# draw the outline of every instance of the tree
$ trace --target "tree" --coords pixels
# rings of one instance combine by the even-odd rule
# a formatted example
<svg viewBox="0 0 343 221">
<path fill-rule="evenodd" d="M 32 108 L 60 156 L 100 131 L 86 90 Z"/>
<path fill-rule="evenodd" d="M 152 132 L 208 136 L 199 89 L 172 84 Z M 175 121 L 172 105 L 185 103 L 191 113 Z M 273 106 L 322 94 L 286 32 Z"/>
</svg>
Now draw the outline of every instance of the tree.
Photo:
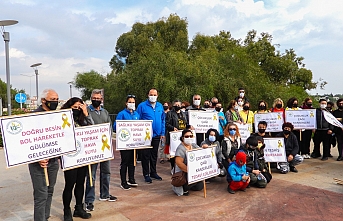
<svg viewBox="0 0 343 221">
<path fill-rule="evenodd" d="M 7 103 L 7 84 L 0 79 L 0 96 L 2 99 L 2 104 L 3 108 L 7 108 L 8 104 Z M 15 88 L 13 89 L 11 85 L 11 104 L 12 108 L 19 108 L 20 106 L 20 104 L 15 101 L 15 95 L 18 93 L 24 93 L 26 94 L 24 89 L 20 89 L 20 90 Z"/>
</svg>

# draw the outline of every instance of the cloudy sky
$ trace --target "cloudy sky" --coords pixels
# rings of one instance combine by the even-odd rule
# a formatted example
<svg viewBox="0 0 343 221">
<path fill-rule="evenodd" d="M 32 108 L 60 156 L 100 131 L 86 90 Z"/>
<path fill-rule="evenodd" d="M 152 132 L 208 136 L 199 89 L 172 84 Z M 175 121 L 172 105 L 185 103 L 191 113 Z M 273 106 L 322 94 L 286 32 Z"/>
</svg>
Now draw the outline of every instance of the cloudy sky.
<svg viewBox="0 0 343 221">
<path fill-rule="evenodd" d="M 35 77 L 25 77 L 34 75 L 34 70 L 29 66 L 35 63 L 43 63 L 39 68 L 39 91 L 45 88 L 55 88 L 63 100 L 69 98 L 69 87 L 68 82 L 72 81 L 77 72 L 85 72 L 93 69 L 103 74 L 109 73 L 110 69 L 108 63 L 113 55 L 117 38 L 123 33 L 130 31 L 132 23 L 155 21 L 163 17 L 168 17 L 172 12 L 188 20 L 190 41 L 198 33 L 209 35 L 218 34 L 220 30 L 230 31 L 234 38 L 244 38 L 249 30 L 255 29 L 258 33 L 267 32 L 273 35 L 273 44 L 280 44 L 281 53 L 286 49 L 293 48 L 298 56 L 303 56 L 306 67 L 313 71 L 313 80 L 317 81 L 321 78 L 329 83 L 324 90 L 311 90 L 310 94 L 337 93 L 343 93 L 342 84 L 343 77 L 341 67 L 343 63 L 343 0 L 267 0 L 263 1 L 255 0 L 172 0 L 165 1 L 151 0 L 127 0 L 123 1 L 107 0 L 2 0 L 0 4 L 0 20 L 19 20 L 18 24 L 4 28 L 11 34 L 10 52 L 11 83 L 13 87 L 26 90 L 30 95 L 30 78 L 31 80 L 31 94 L 35 95 Z M 4 41 L 0 46 L 0 77 L 2 81 L 6 81 L 5 68 Z M 79 95 L 79 92 L 73 89 L 73 95 Z"/>
</svg>

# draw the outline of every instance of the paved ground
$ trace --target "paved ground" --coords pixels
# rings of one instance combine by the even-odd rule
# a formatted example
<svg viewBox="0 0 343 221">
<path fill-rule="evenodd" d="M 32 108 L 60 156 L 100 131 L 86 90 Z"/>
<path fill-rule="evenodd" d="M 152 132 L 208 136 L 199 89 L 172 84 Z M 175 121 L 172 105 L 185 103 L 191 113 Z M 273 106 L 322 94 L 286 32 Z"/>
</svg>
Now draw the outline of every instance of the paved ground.
<svg viewBox="0 0 343 221">
<path fill-rule="evenodd" d="M 244 192 L 238 192 L 233 195 L 226 191 L 226 183 L 224 178 L 216 178 L 207 185 L 207 198 L 203 198 L 203 192 L 190 192 L 189 196 L 176 197 L 171 189 L 169 164 L 158 164 L 158 170 L 164 181 L 155 181 L 151 184 L 145 184 L 141 172 L 141 165 L 137 164 L 136 177 L 139 187 L 126 191 L 120 189 L 119 168 L 119 152 L 115 152 L 116 159 L 112 162 L 112 169 L 110 193 L 118 197 L 118 202 L 95 202 L 95 209 L 92 213 L 92 220 L 124 220 L 137 220 L 141 221 L 156 220 L 233 220 L 343 220 L 343 186 L 334 183 L 333 178 L 343 179 L 343 162 L 335 162 L 336 157 L 324 162 L 317 159 L 306 160 L 303 164 L 298 166 L 299 174 L 291 173 L 285 175 L 274 172 L 273 179 L 266 189 L 251 188 Z M 5 170 L 5 165 L 3 149 L 0 149 L 0 194 L 2 203 L 0 207 L 0 220 L 32 220 L 33 212 L 33 205 L 32 188 L 27 166 L 21 166 Z M 61 196 L 64 183 L 63 172 L 60 170 L 52 204 L 51 221 L 63 220 L 63 209 Z M 333 149 L 331 154 L 336 155 L 337 149 Z M 75 221 L 83 219 L 74 218 Z M 96 186 L 100 185 L 97 180 Z"/>
</svg>

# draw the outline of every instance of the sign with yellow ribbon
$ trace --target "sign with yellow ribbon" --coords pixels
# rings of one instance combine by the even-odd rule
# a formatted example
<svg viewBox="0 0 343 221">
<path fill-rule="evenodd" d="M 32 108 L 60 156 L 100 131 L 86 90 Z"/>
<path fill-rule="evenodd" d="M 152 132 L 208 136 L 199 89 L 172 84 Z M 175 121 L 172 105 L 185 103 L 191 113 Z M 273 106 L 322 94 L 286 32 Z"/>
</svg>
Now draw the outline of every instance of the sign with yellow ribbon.
<svg viewBox="0 0 343 221">
<path fill-rule="evenodd" d="M 282 125 L 284 122 L 283 116 L 282 113 L 276 112 L 270 112 L 268 113 L 257 113 L 254 115 L 254 119 L 255 131 L 258 131 L 258 123 L 261 121 L 266 121 L 267 123 L 266 133 L 267 132 L 278 132 L 282 131 Z"/>
<path fill-rule="evenodd" d="M 283 138 L 264 138 L 265 147 L 264 152 L 264 157 L 266 162 L 287 162 L 286 155 L 284 140 Z"/>
<path fill-rule="evenodd" d="M 294 127 L 294 129 L 302 129 L 309 130 L 316 129 L 316 111 L 313 109 L 306 109 L 302 110 L 287 110 L 285 111 L 286 121 L 292 123 Z"/>
<path fill-rule="evenodd" d="M 188 111 L 189 117 L 189 125 L 192 125 L 197 133 L 206 133 L 210 128 L 218 130 L 219 128 L 219 123 L 218 116 L 217 112 L 209 111 L 204 111 L 190 110 Z"/>
</svg>

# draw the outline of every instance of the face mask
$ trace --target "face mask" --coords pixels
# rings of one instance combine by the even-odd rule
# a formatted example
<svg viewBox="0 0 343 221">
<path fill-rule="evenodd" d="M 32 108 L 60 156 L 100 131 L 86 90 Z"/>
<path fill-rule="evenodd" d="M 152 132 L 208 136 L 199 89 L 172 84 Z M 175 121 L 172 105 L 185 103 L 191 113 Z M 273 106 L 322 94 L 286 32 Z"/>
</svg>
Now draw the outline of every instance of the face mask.
<svg viewBox="0 0 343 221">
<path fill-rule="evenodd" d="M 263 145 L 262 143 L 258 143 L 257 147 L 260 149 Z"/>
<path fill-rule="evenodd" d="M 209 137 L 209 141 L 212 142 L 214 142 L 216 139 L 216 137 L 211 135 Z"/>
<path fill-rule="evenodd" d="M 187 108 L 185 106 L 181 106 L 181 109 Z"/>
<path fill-rule="evenodd" d="M 327 106 L 326 104 L 320 104 L 321 109 L 325 109 Z"/>
<path fill-rule="evenodd" d="M 232 136 L 234 136 L 236 133 L 236 131 L 234 130 L 229 130 L 229 134 Z"/>
<path fill-rule="evenodd" d="M 193 142 L 193 138 L 184 138 L 184 143 L 188 145 L 191 145 Z"/>
<path fill-rule="evenodd" d="M 258 131 L 262 134 L 263 133 L 265 133 L 266 129 L 261 129 L 259 127 Z"/>
<path fill-rule="evenodd" d="M 58 101 L 50 101 L 44 100 L 46 101 L 45 105 L 51 110 L 56 110 L 58 105 Z"/>
<path fill-rule="evenodd" d="M 212 107 L 215 107 L 217 103 L 212 103 Z"/>
<path fill-rule="evenodd" d="M 263 105 L 259 105 L 258 108 L 260 110 L 265 110 L 266 108 L 267 107 Z"/>
<path fill-rule="evenodd" d="M 81 110 L 79 109 L 72 109 L 74 119 L 77 118 L 78 118 L 79 114 L 80 116 Z"/>
<path fill-rule="evenodd" d="M 243 110 L 249 110 L 251 108 L 248 106 L 243 106 Z"/>
<path fill-rule="evenodd" d="M 285 135 L 289 135 L 291 131 L 287 130 L 283 130 L 283 132 Z"/>
<path fill-rule="evenodd" d="M 101 102 L 100 100 L 92 100 L 92 105 L 94 108 L 98 108 L 100 106 Z"/>
<path fill-rule="evenodd" d="M 207 103 L 206 105 L 205 103 L 204 108 L 209 108 L 210 107 Z"/>
<path fill-rule="evenodd" d="M 217 107 L 214 109 L 218 112 L 222 111 L 221 110 L 221 107 Z"/>
<path fill-rule="evenodd" d="M 173 107 L 175 111 L 178 111 L 182 108 L 179 106 L 173 106 Z"/>
<path fill-rule="evenodd" d="M 297 102 L 296 104 L 291 105 L 295 108 L 299 107 L 298 106 Z"/>
<path fill-rule="evenodd" d="M 127 108 L 131 110 L 135 110 L 135 103 L 127 103 Z"/>
<path fill-rule="evenodd" d="M 339 105 L 338 107 L 339 109 L 343 109 L 343 105 Z"/>
<path fill-rule="evenodd" d="M 166 110 L 170 107 L 167 106 L 163 106 L 163 109 Z"/>
<path fill-rule="evenodd" d="M 276 104 L 276 108 L 282 108 L 282 104 Z"/>
<path fill-rule="evenodd" d="M 157 100 L 157 96 L 149 96 L 149 100 L 151 103 L 155 103 Z"/>
<path fill-rule="evenodd" d="M 201 100 L 194 100 L 193 103 L 195 106 L 199 106 L 201 102 Z"/>
<path fill-rule="evenodd" d="M 332 110 L 332 107 L 326 107 L 327 110 L 330 111 Z"/>
<path fill-rule="evenodd" d="M 240 97 L 243 98 L 245 93 L 240 93 Z"/>
<path fill-rule="evenodd" d="M 234 110 L 236 110 L 236 112 L 239 108 L 239 106 L 237 104 L 235 107 L 234 105 Z"/>
<path fill-rule="evenodd" d="M 238 104 L 240 106 L 242 106 L 244 103 L 241 101 L 239 101 Z"/>
<path fill-rule="evenodd" d="M 308 108 L 309 107 L 312 107 L 312 103 L 307 103 Z"/>
</svg>

